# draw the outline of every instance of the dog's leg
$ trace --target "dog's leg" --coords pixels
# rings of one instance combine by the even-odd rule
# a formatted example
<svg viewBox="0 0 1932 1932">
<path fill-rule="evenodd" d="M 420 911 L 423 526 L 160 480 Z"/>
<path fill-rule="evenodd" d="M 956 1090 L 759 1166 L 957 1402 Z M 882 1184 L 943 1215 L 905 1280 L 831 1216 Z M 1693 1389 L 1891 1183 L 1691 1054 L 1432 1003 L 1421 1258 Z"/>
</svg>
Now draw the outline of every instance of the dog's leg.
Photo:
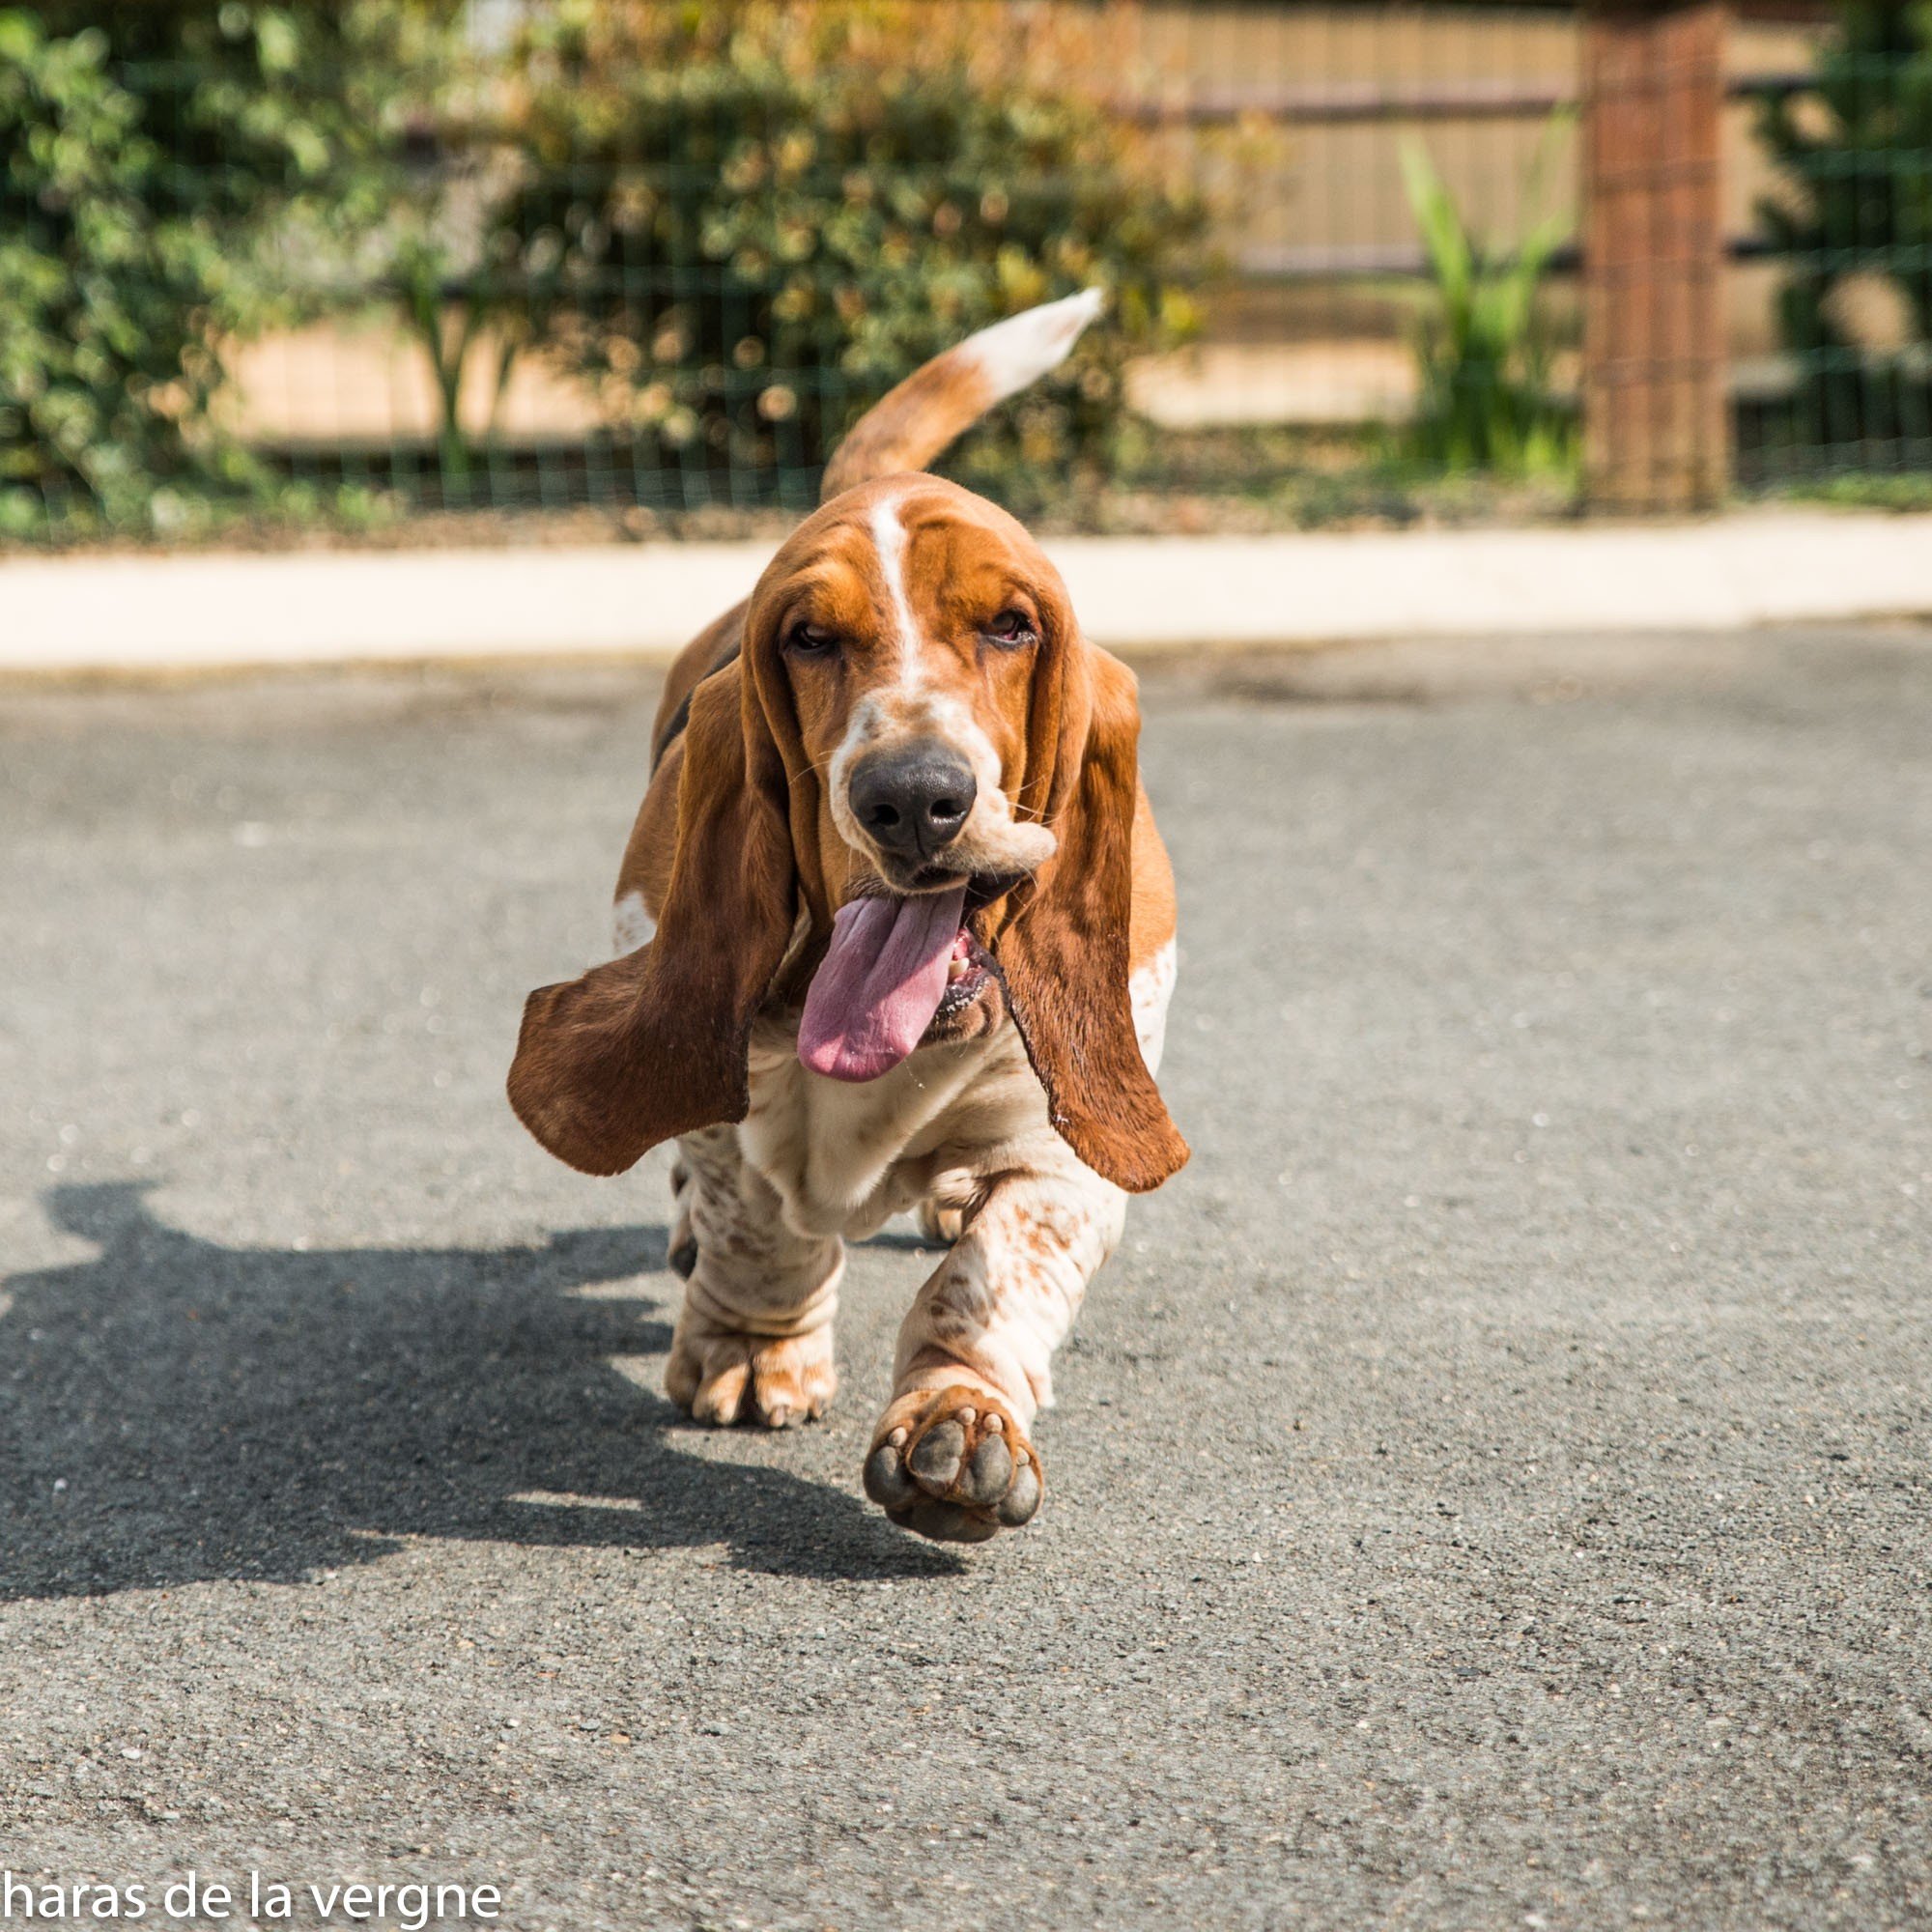
<svg viewBox="0 0 1932 1932">
<path fill-rule="evenodd" d="M 1042 1169 L 1001 1175 L 968 1214 L 962 1237 L 922 1290 L 900 1332 L 894 1399 L 878 1424 L 865 1474 L 867 1491 L 896 1521 L 942 1540 L 978 1541 L 1031 1519 L 1043 1495 L 1043 1470 L 1027 1433 L 1037 1409 L 1051 1403 L 1050 1357 L 1070 1327 L 1090 1279 L 1117 1242 L 1123 1222 L 1124 1195 L 1072 1159 L 1055 1140 Z"/>
<path fill-rule="evenodd" d="M 735 1127 L 722 1125 L 681 1138 L 673 1178 L 677 1210 L 670 1250 L 671 1266 L 687 1277 L 684 1299 L 674 1333 L 665 1384 L 671 1399 L 701 1421 L 724 1425 L 742 1421 L 780 1427 L 823 1414 L 836 1389 L 832 1328 L 843 1261 L 842 1243 L 835 1237 L 803 1237 L 784 1225 L 776 1192 L 741 1156 Z"/>
</svg>

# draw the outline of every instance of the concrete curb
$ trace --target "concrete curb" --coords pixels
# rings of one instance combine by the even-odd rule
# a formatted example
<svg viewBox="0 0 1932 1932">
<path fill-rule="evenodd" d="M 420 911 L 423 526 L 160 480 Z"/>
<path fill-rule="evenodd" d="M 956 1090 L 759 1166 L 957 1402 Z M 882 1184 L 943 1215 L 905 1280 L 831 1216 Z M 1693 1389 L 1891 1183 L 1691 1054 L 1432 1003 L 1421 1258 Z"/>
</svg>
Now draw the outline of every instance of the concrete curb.
<svg viewBox="0 0 1932 1932">
<path fill-rule="evenodd" d="M 1091 637 L 1134 653 L 1393 638 L 1700 629 L 1932 613 L 1932 517 L 1768 510 L 1688 524 L 1221 537 L 1069 538 L 1048 541 Z M 753 542 L 515 550 L 16 557 L 0 562 L 0 673 L 129 673 L 296 665 L 608 656 L 662 661 L 749 590 L 775 545 Z"/>
</svg>

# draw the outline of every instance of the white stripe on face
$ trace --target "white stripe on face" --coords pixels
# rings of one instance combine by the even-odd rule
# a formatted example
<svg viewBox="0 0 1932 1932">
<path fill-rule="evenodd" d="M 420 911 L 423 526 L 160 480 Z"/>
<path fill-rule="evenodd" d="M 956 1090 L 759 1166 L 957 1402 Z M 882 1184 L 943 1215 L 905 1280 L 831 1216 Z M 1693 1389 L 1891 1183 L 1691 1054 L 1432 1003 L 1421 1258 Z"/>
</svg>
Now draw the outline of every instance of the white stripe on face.
<svg viewBox="0 0 1932 1932">
<path fill-rule="evenodd" d="M 923 684 L 919 629 L 907 597 L 903 570 L 907 534 L 898 517 L 895 500 L 886 497 L 875 505 L 871 516 L 872 532 L 897 628 L 900 688 L 909 694 L 917 692 Z"/>
<path fill-rule="evenodd" d="M 1003 789 L 1004 771 L 1001 756 L 969 702 L 948 692 L 926 658 L 927 641 L 910 604 L 903 569 L 909 534 L 899 516 L 896 497 L 889 497 L 874 504 L 867 519 L 885 583 L 880 615 L 886 647 L 896 654 L 892 675 L 883 677 L 853 703 L 844 733 L 826 765 L 830 809 L 836 829 L 851 848 L 877 858 L 872 842 L 853 816 L 849 799 L 850 777 L 860 760 L 870 753 L 921 740 L 935 740 L 964 758 L 977 781 L 977 801 L 952 849 L 963 868 L 982 872 L 1033 871 L 1054 852 L 1056 840 L 1043 825 L 1014 819 L 1012 804 Z"/>
</svg>

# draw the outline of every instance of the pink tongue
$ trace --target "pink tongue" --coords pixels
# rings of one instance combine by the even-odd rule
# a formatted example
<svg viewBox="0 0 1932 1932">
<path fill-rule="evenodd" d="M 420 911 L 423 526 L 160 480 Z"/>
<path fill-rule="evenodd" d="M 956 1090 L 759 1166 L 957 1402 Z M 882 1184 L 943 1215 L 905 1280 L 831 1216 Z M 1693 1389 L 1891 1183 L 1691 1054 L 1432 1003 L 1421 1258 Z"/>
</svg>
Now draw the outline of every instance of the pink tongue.
<svg viewBox="0 0 1932 1932">
<path fill-rule="evenodd" d="M 813 1071 L 851 1083 L 878 1078 L 912 1053 L 930 1024 L 948 983 L 948 963 L 962 923 L 964 886 L 947 892 L 902 898 L 867 897 L 849 902 L 837 913 L 831 945 L 809 988 L 799 1038 L 799 1058 Z"/>
</svg>

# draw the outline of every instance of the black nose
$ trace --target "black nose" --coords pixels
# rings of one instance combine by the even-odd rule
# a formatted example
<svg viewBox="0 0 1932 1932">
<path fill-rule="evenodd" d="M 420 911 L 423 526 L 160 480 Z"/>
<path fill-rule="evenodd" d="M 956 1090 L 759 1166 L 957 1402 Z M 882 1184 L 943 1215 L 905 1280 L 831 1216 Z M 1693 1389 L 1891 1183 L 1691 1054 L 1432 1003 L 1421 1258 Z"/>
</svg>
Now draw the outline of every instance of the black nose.
<svg viewBox="0 0 1932 1932">
<path fill-rule="evenodd" d="M 849 806 L 860 824 L 881 849 L 903 858 L 930 858 L 959 835 L 974 805 L 978 787 L 973 772 L 957 754 L 937 745 L 871 756 L 855 769 L 848 787 Z"/>
</svg>

